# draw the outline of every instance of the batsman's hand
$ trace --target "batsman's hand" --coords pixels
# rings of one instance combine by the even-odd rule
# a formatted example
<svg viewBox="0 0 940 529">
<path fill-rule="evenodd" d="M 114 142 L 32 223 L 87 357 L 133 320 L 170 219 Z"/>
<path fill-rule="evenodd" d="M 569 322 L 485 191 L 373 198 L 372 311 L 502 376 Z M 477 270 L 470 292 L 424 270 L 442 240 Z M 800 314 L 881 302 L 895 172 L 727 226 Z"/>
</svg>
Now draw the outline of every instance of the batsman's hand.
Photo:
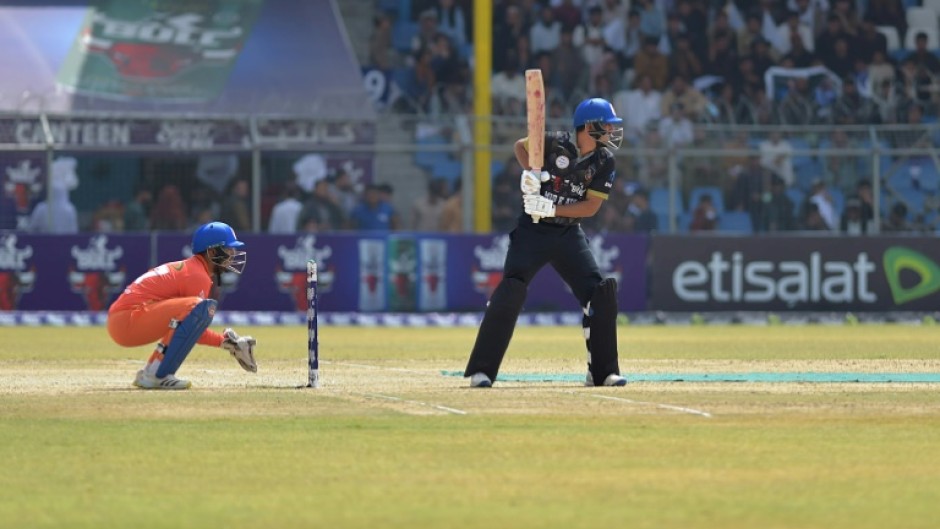
<svg viewBox="0 0 940 529">
<path fill-rule="evenodd" d="M 245 370 L 253 373 L 257 373 L 257 365 L 254 356 L 253 351 L 257 341 L 251 336 L 240 337 L 232 328 L 227 328 L 223 333 L 223 340 L 221 347 L 229 352 L 238 362 L 241 367 Z"/>
<path fill-rule="evenodd" d="M 537 195 L 523 195 L 523 202 L 525 213 L 535 218 L 545 218 L 554 217 L 556 212 L 555 204 L 550 199 Z"/>
<path fill-rule="evenodd" d="M 521 174 L 520 187 L 523 194 L 527 195 L 534 194 L 538 194 L 541 184 L 548 181 L 550 178 L 549 172 L 545 171 L 538 172 L 531 170 L 523 170 Z"/>
</svg>

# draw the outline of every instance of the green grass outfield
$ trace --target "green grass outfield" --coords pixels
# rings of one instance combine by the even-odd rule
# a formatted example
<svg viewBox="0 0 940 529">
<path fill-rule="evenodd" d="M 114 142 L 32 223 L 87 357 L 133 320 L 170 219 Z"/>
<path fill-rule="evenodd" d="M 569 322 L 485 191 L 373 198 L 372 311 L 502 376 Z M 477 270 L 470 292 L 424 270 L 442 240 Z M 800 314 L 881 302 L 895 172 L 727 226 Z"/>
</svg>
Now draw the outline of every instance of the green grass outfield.
<svg viewBox="0 0 940 529">
<path fill-rule="evenodd" d="M 321 329 L 321 389 L 294 389 L 306 379 L 306 329 L 278 327 L 239 329 L 258 338 L 259 374 L 244 373 L 225 352 L 199 346 L 179 372 L 195 386 L 184 393 L 134 390 L 130 384 L 150 348 L 123 349 L 111 344 L 103 328 L 4 328 L 0 329 L 0 527 L 8 528 L 389 528 L 561 528 L 615 526 L 634 528 L 935 528 L 940 520 L 940 383 L 634 382 L 624 388 L 583 388 L 575 382 L 500 382 L 490 390 L 470 390 L 465 379 L 441 374 L 463 369 L 476 329 L 387 329 L 330 327 Z M 620 327 L 621 363 L 624 373 L 940 373 L 940 326 L 862 325 L 858 326 L 768 326 Z M 518 328 L 503 368 L 504 374 L 583 374 L 584 350 L 579 328 Z"/>
</svg>

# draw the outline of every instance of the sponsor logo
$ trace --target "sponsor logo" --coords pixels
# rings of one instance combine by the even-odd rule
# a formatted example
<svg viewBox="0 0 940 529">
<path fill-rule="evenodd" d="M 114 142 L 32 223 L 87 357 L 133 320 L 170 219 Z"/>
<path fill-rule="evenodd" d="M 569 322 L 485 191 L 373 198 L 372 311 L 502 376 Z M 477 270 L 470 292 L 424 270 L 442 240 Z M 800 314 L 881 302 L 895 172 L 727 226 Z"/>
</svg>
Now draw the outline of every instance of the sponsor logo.
<svg viewBox="0 0 940 529">
<path fill-rule="evenodd" d="M 0 310 L 8 311 L 16 309 L 21 295 L 32 290 L 35 284 L 36 277 L 35 266 L 27 262 L 34 254 L 32 246 L 17 247 L 17 236 L 13 234 L 0 236 Z"/>
<path fill-rule="evenodd" d="M 29 212 L 33 201 L 40 193 L 43 187 L 39 177 L 41 171 L 40 167 L 33 167 L 30 160 L 21 160 L 17 166 L 6 167 L 5 172 L 7 176 L 3 186 L 3 193 L 12 198 L 15 204 L 16 214 L 16 228 L 24 230 L 28 228 Z M 43 140 L 36 143 L 43 143 Z"/>
<path fill-rule="evenodd" d="M 71 246 L 72 262 L 68 273 L 69 281 L 72 291 L 82 296 L 88 309 L 96 311 L 105 310 L 109 304 L 112 295 L 120 291 L 124 286 L 126 275 L 125 267 L 116 262 L 123 257 L 124 251 L 122 247 L 108 248 L 109 241 L 107 235 L 99 235 L 90 238 L 87 247 Z"/>
<path fill-rule="evenodd" d="M 729 257 L 718 251 L 712 253 L 709 262 L 685 261 L 677 266 L 672 275 L 672 288 L 680 300 L 692 303 L 759 303 L 782 302 L 790 306 L 802 303 L 821 303 L 844 304 L 857 302 L 874 303 L 879 299 L 871 289 L 871 277 L 877 267 L 866 252 L 859 253 L 854 261 L 824 260 L 820 252 L 814 250 L 803 260 L 772 261 L 764 260 L 746 260 L 742 252 L 733 252 Z"/>
<path fill-rule="evenodd" d="M 604 247 L 605 241 L 603 236 L 595 236 L 590 239 L 589 246 L 597 264 L 602 277 L 608 278 L 614 278 L 620 285 L 623 272 L 622 265 L 616 261 L 620 256 L 620 248 L 616 246 Z"/>
<path fill-rule="evenodd" d="M 567 168 L 570 164 L 570 160 L 567 156 L 561 155 L 556 158 L 555 162 L 556 168 L 563 169 Z"/>
<path fill-rule="evenodd" d="M 471 272 L 474 289 L 488 298 L 502 279 L 504 265 L 509 246 L 509 235 L 495 236 L 490 246 L 474 246 L 474 253 L 475 261 Z"/>
<path fill-rule="evenodd" d="M 316 247 L 316 235 L 308 235 L 297 238 L 293 247 L 280 245 L 277 250 L 279 261 L 275 271 L 275 278 L 280 291 L 290 295 L 294 301 L 295 308 L 299 311 L 307 310 L 307 262 L 312 259 L 317 262 L 317 284 L 318 294 L 331 292 L 335 277 L 335 267 L 328 264 L 334 250 L 329 246 Z"/>
<path fill-rule="evenodd" d="M 898 305 L 926 297 L 940 290 L 940 266 L 926 256 L 914 250 L 903 247 L 890 247 L 885 252 L 882 260 L 885 274 L 894 303 Z M 906 271 L 917 275 L 918 282 L 912 286 L 906 286 L 902 284 L 902 274 Z"/>
</svg>

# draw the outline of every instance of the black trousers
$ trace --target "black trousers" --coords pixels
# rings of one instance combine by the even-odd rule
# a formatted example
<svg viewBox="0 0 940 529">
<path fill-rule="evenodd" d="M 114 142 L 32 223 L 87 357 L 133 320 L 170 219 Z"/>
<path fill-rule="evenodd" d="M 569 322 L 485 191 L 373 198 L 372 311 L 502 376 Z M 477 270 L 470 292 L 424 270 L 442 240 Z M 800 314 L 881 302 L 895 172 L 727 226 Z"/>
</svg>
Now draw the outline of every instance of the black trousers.
<svg viewBox="0 0 940 529">
<path fill-rule="evenodd" d="M 563 280 L 572 290 L 582 308 L 589 302 L 596 287 L 602 280 L 596 261 L 589 247 L 586 236 L 579 225 L 554 225 L 546 222 L 534 223 L 526 217 L 510 234 L 510 243 L 504 267 L 504 277 L 517 279 L 528 285 L 539 270 L 546 265 L 551 265 Z"/>
</svg>

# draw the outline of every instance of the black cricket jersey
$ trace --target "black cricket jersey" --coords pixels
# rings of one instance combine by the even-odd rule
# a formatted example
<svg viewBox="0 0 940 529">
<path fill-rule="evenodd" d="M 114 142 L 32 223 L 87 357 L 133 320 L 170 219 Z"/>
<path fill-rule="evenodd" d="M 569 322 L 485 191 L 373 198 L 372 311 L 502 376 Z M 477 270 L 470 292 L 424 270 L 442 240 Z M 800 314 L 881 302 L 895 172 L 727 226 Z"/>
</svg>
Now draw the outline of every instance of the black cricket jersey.
<svg viewBox="0 0 940 529">
<path fill-rule="evenodd" d="M 565 131 L 546 132 L 545 138 L 544 159 L 542 169 L 551 175 L 549 181 L 541 184 L 540 195 L 550 199 L 556 204 L 570 204 L 586 200 L 588 194 L 607 200 L 615 178 L 615 161 L 613 153 L 607 148 L 599 144 L 595 150 L 580 158 L 573 133 Z M 541 223 L 564 225 L 578 224 L 582 218 L 566 217 L 541 218 Z M 525 221 L 530 218 L 523 213 L 520 220 Z"/>
</svg>

